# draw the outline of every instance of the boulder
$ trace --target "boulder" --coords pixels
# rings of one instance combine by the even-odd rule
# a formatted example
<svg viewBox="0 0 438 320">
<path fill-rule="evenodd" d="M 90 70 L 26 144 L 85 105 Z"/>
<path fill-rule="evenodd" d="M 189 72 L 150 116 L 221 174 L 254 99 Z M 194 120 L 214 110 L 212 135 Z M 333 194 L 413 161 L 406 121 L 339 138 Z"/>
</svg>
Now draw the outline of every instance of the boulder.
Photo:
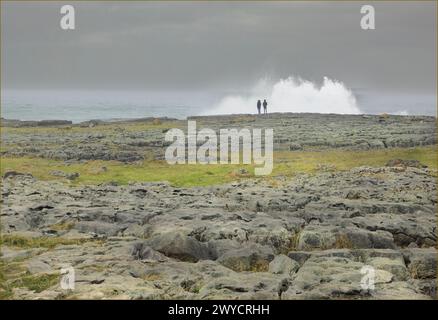
<svg viewBox="0 0 438 320">
<path fill-rule="evenodd" d="M 399 281 L 406 281 L 409 277 L 409 273 L 403 260 L 401 259 L 391 259 L 383 257 L 375 257 L 368 261 L 367 263 L 377 269 L 384 270 L 394 275 L 394 280 Z"/>
<path fill-rule="evenodd" d="M 152 249 L 151 247 L 147 246 L 145 242 L 139 242 L 134 244 L 131 251 L 131 255 L 132 255 L 134 259 L 140 260 L 148 262 L 152 262 L 156 261 L 161 262 L 168 260 L 166 259 L 168 258 L 159 252 Z"/>
<path fill-rule="evenodd" d="M 295 261 L 289 258 L 288 256 L 284 255 L 277 255 L 269 264 L 269 272 L 276 274 L 281 274 L 290 275 L 294 273 L 298 270 L 300 265 Z"/>
<path fill-rule="evenodd" d="M 69 180 L 73 180 L 79 177 L 79 173 L 76 172 L 70 173 L 59 170 L 54 170 L 50 171 L 50 173 L 52 176 L 62 177 L 65 178 Z"/>
<path fill-rule="evenodd" d="M 311 253 L 303 251 L 291 251 L 288 253 L 288 257 L 295 261 L 299 263 L 300 266 L 304 264 L 304 263 L 311 255 Z"/>
<path fill-rule="evenodd" d="M 126 228 L 120 225 L 115 224 L 106 222 L 98 221 L 78 221 L 73 228 L 83 233 L 92 233 L 98 235 L 112 236 L 116 236 L 119 232 Z"/>
<path fill-rule="evenodd" d="M 423 249 L 421 248 L 414 248 L 412 249 L 406 249 L 404 253 L 405 260 L 407 261 L 408 269 L 411 275 L 415 279 L 428 279 L 432 278 L 436 279 L 437 275 L 437 253 L 436 249 L 432 248 Z"/>
<path fill-rule="evenodd" d="M 238 272 L 243 271 L 267 271 L 269 268 L 269 263 L 274 259 L 274 255 L 273 251 L 270 247 L 266 246 L 257 245 L 252 243 L 244 246 L 240 248 L 227 251 L 221 256 L 219 257 L 218 262 L 227 267 L 233 270 Z"/>
<path fill-rule="evenodd" d="M 166 256 L 169 257 L 184 261 L 195 262 L 199 260 L 212 259 L 216 259 L 215 251 L 206 244 L 198 241 L 194 238 L 178 232 L 171 232 L 167 233 L 156 235 L 147 241 L 147 244 L 153 249 L 160 252 Z"/>
<path fill-rule="evenodd" d="M 6 179 L 12 177 L 12 178 L 18 176 L 27 176 L 32 177 L 32 175 L 28 173 L 23 173 L 11 170 L 7 171 L 6 171 L 3 176 L 3 179 Z"/>
<path fill-rule="evenodd" d="M 27 264 L 27 266 L 26 266 L 29 273 L 33 274 L 40 273 L 48 273 L 52 272 L 52 267 L 47 263 L 39 259 L 31 259 Z"/>
</svg>

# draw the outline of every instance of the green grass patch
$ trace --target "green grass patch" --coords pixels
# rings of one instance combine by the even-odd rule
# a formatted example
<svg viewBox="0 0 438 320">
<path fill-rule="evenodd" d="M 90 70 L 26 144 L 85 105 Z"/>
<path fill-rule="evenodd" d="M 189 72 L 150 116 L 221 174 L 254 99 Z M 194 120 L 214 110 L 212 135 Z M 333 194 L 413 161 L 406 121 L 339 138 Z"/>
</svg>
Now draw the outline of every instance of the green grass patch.
<svg viewBox="0 0 438 320">
<path fill-rule="evenodd" d="M 37 178 L 43 180 L 59 180 L 74 184 L 98 184 L 112 181 L 122 185 L 131 182 L 143 182 L 166 181 L 175 186 L 203 186 L 221 184 L 245 178 L 254 178 L 254 165 L 204 165 L 200 164 L 192 165 L 170 165 L 163 161 L 144 161 L 139 164 L 127 164 L 115 161 L 103 161 L 97 160 L 84 163 L 67 165 L 62 161 L 37 158 L 22 157 L 18 158 L 4 157 L 1 160 L 1 174 L 9 170 L 13 170 L 25 173 L 30 173 Z M 293 176 L 298 173 L 314 173 L 326 170 L 348 170 L 355 167 L 364 166 L 377 167 L 384 166 L 388 160 L 399 158 L 417 160 L 433 169 L 437 169 L 437 146 L 424 146 L 426 147 L 379 149 L 363 151 L 339 150 L 279 152 L 274 153 L 274 170 L 270 176 L 257 178 L 268 179 L 277 176 Z M 50 171 L 59 170 L 70 173 L 76 172 L 81 175 L 71 183 L 60 177 L 52 176 Z M 239 169 L 244 169 L 249 173 L 243 174 L 239 173 Z"/>
<path fill-rule="evenodd" d="M 145 161 L 140 164 L 127 164 L 115 161 L 88 161 L 87 163 L 66 165 L 61 161 L 51 160 L 39 158 L 13 158 L 5 157 L 1 159 L 1 172 L 2 176 L 6 171 L 12 170 L 25 173 L 30 173 L 35 177 L 42 180 L 66 180 L 63 178 L 51 175 L 50 171 L 60 170 L 69 173 L 79 172 L 80 176 L 71 183 L 74 184 L 98 184 L 108 182 L 115 182 L 123 185 L 132 182 L 144 182 L 167 181 L 176 186 L 204 186 L 224 183 L 236 180 L 248 176 L 238 174 L 238 169 L 243 169 L 254 172 L 251 165 L 170 165 L 163 161 Z M 100 170 L 103 166 L 107 170 Z"/>
<path fill-rule="evenodd" d="M 13 285 L 16 280 L 29 275 L 23 263 L 23 259 L 14 259 L 16 260 L 8 261 L 0 260 L 0 300 L 9 299 L 13 298 L 13 291 L 14 285 Z"/>
<path fill-rule="evenodd" d="M 12 298 L 13 296 L 12 288 L 10 286 L 7 282 L 8 281 L 8 277 L 5 269 L 8 266 L 4 261 L 0 260 L 0 300 L 3 300 Z"/>
<path fill-rule="evenodd" d="M 12 295 L 12 288 L 26 288 L 37 293 L 39 293 L 49 288 L 58 284 L 60 279 L 59 274 L 45 274 L 35 275 L 27 274 L 21 278 L 15 279 L 6 284 L 6 298 L 10 298 Z"/>
<path fill-rule="evenodd" d="M 406 148 L 376 149 L 360 151 L 340 150 L 318 151 L 286 152 L 277 153 L 275 160 L 277 160 L 273 171 L 273 175 L 289 174 L 296 172 L 303 172 L 312 173 L 324 170 L 349 170 L 353 168 L 362 166 L 377 167 L 382 167 L 391 159 L 417 160 L 432 169 L 437 169 L 437 165 L 438 159 L 436 146 L 424 146 L 426 147 Z"/>
<path fill-rule="evenodd" d="M 4 245 L 12 247 L 21 248 L 44 248 L 51 249 L 59 245 L 79 245 L 89 241 L 98 242 L 102 240 L 98 240 L 90 238 L 70 239 L 59 237 L 37 237 L 33 238 L 29 237 L 25 237 L 18 235 L 11 235 L 7 234 L 0 237 L 0 245 Z"/>
</svg>

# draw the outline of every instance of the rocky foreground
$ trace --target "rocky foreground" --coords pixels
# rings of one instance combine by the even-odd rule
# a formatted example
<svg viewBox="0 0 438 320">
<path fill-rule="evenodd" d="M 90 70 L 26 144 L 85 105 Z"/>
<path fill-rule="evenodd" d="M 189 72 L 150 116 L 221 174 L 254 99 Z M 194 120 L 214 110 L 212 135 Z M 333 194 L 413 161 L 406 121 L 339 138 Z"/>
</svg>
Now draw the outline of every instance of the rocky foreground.
<svg viewBox="0 0 438 320">
<path fill-rule="evenodd" d="M 3 182 L 2 230 L 4 235 L 28 237 L 53 237 L 57 239 L 81 239 L 81 243 L 61 244 L 49 249 L 40 248 L 16 249 L 3 246 L 3 261 L 13 261 L 19 259 L 30 274 L 57 273 L 66 264 L 75 267 L 76 286 L 73 291 L 62 290 L 57 284 L 40 292 L 18 289 L 14 290 L 15 298 L 89 298 L 180 299 L 314 299 L 318 298 L 367 299 L 399 298 L 408 299 L 428 299 L 436 296 L 437 255 L 436 250 L 436 177 L 427 169 L 393 167 L 381 168 L 361 167 L 348 172 L 319 174 L 315 176 L 302 175 L 291 181 L 277 181 L 275 186 L 263 181 L 250 181 L 215 187 L 199 188 L 176 188 L 161 183 L 118 186 L 109 185 L 70 187 L 58 182 L 39 182 L 27 175 L 9 175 Z M 366 264 L 376 269 L 375 290 L 361 290 L 361 269 Z"/>
<path fill-rule="evenodd" d="M 285 177 L 250 179 L 220 186 L 177 188 L 165 183 L 134 183 L 123 186 L 111 184 L 73 186 L 61 181 L 41 181 L 26 173 L 8 172 L 2 178 L 2 205 L 1 216 L 3 281 L 7 284 L 9 298 L 24 299 L 86 298 L 163 299 L 436 299 L 437 263 L 437 172 L 414 161 L 393 161 L 383 168 L 360 167 L 349 170 L 298 174 L 292 178 Z M 216 128 L 241 122 L 253 126 L 275 126 L 276 149 L 287 150 L 315 147 L 364 149 L 436 145 L 435 119 L 430 117 L 291 115 L 207 117 L 198 120 L 204 126 Z M 6 131 L 2 134 L 3 156 L 35 156 L 69 161 L 89 159 L 133 161 L 144 158 L 149 150 L 157 155 L 162 153 L 163 127 L 151 127 L 146 131 L 133 131 L 122 128 L 105 130 L 105 124 L 93 124 L 86 132 L 76 128 L 54 127 L 50 130 Z M 75 290 L 63 290 L 59 283 L 60 269 L 71 265 L 75 271 Z M 374 290 L 363 288 L 364 266 L 375 268 Z M 46 279 L 42 285 L 37 279 Z"/>
</svg>

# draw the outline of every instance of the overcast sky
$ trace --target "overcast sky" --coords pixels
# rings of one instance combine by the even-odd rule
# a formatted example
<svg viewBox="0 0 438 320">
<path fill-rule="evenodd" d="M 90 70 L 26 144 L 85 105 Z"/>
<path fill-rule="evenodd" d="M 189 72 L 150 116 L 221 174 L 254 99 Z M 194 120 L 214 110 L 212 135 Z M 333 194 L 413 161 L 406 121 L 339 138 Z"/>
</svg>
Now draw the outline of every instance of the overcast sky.
<svg viewBox="0 0 438 320">
<path fill-rule="evenodd" d="M 262 77 L 282 78 L 292 75 L 319 82 L 326 76 L 342 81 L 349 87 L 370 90 L 386 90 L 394 92 L 433 93 L 436 88 L 436 2 L 297 2 L 93 2 L 7 2 L 1 1 L 2 52 L 1 71 L 3 88 L 125 89 L 156 90 L 219 90 L 237 91 L 252 85 Z M 59 26 L 61 5 L 73 4 L 76 10 L 76 31 L 64 31 Z M 376 30 L 365 31 L 360 28 L 360 9 L 363 4 L 374 4 L 376 11 Z"/>
</svg>

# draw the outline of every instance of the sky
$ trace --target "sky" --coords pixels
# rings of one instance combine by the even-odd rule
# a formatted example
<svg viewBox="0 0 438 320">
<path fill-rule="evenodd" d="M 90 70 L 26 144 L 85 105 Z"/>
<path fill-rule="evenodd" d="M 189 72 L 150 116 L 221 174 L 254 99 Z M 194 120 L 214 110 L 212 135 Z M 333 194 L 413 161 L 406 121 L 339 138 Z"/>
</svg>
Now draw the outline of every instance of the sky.
<svg viewBox="0 0 438 320">
<path fill-rule="evenodd" d="M 436 43 L 437 39 L 436 2 L 339 2 L 296 2 L 292 1 L 274 2 L 209 2 L 205 1 L 185 2 L 73 2 L 7 2 L 1 1 L 1 89 L 43 89 L 138 90 L 172 92 L 210 92 L 212 96 L 224 93 L 232 95 L 251 91 L 262 81 L 271 81 L 275 85 L 281 79 L 304 79 L 316 85 L 323 85 L 325 77 L 341 82 L 348 88 L 359 91 L 377 91 L 389 94 L 436 94 Z M 373 4 L 376 12 L 376 30 L 362 30 L 360 26 L 360 7 L 365 4 Z M 59 26 L 61 15 L 59 11 L 63 3 L 75 6 L 76 30 L 62 30 Z"/>
</svg>

